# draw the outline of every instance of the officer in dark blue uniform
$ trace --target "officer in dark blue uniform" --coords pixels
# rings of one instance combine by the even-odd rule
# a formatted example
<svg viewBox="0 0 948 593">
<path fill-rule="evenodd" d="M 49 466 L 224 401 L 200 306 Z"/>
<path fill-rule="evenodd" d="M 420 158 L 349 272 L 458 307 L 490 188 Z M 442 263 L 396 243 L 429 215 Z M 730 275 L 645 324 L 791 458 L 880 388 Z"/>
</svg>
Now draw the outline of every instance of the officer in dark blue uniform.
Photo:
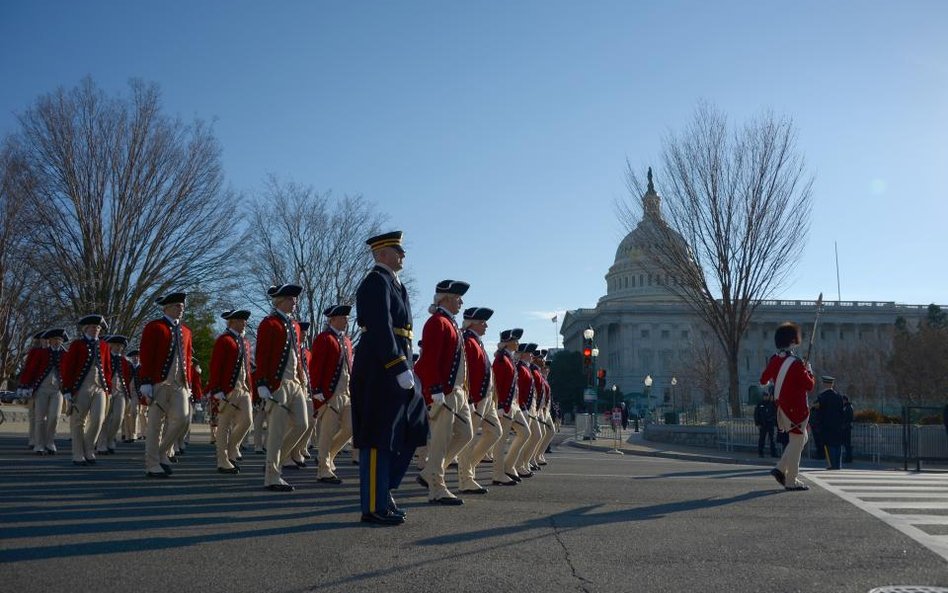
<svg viewBox="0 0 948 593">
<path fill-rule="evenodd" d="M 819 427 L 820 437 L 827 463 L 827 469 L 841 469 L 841 446 L 843 441 L 844 417 L 844 406 L 842 397 L 835 389 L 835 378 L 824 375 L 821 379 L 825 389 L 819 395 L 815 405 L 819 411 L 820 422 Z"/>
<path fill-rule="evenodd" d="M 366 243 L 371 247 L 375 265 L 359 286 L 356 297 L 357 322 L 362 333 L 355 348 L 353 367 L 350 383 L 354 446 L 359 449 L 360 493 L 363 522 L 385 525 L 397 525 L 405 522 L 405 514 L 397 506 L 389 491 L 398 487 L 412 459 L 416 447 L 425 445 L 428 430 L 426 406 L 423 397 L 416 391 L 413 371 L 411 310 L 407 290 L 398 278 L 405 254 L 401 241 L 401 230 L 370 238 Z"/>
</svg>

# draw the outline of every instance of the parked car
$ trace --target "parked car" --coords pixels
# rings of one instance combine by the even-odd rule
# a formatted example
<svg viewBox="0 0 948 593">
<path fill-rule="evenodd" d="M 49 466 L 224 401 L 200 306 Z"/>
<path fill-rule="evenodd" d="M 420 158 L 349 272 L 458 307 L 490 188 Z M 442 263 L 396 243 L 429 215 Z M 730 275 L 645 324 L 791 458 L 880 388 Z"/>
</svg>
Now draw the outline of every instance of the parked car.
<svg viewBox="0 0 948 593">
<path fill-rule="evenodd" d="M 13 403 L 17 401 L 17 396 L 16 392 L 12 391 L 0 391 L 0 402 L 6 404 Z"/>
</svg>

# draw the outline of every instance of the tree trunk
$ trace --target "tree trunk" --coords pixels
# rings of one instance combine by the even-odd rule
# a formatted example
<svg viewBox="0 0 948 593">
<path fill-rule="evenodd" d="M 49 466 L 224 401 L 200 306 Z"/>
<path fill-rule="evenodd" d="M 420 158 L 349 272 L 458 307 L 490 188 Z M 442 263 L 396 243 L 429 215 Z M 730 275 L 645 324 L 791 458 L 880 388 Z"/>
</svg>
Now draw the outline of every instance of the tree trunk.
<svg viewBox="0 0 948 593">
<path fill-rule="evenodd" d="M 739 385 L 738 360 L 738 350 L 734 349 L 733 351 L 728 353 L 728 400 L 730 404 L 732 417 L 737 418 L 742 417 L 742 412 Z"/>
</svg>

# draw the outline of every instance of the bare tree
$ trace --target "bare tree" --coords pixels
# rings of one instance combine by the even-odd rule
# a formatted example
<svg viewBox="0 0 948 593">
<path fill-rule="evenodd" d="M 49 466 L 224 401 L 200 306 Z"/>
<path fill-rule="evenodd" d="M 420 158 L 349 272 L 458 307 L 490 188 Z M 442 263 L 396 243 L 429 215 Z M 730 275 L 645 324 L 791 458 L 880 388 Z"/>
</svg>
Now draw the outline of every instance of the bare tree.
<svg viewBox="0 0 948 593">
<path fill-rule="evenodd" d="M 886 395 L 894 394 L 895 379 L 888 366 L 893 354 L 893 335 L 886 334 L 862 339 L 855 345 L 847 348 L 837 347 L 825 353 L 819 352 L 813 361 L 817 374 L 833 375 L 836 379 L 836 384 L 843 394 L 848 395 L 854 402 L 859 399 L 861 407 L 867 407 L 873 402 L 882 410 Z"/>
<path fill-rule="evenodd" d="M 324 309 L 334 304 L 352 304 L 359 284 L 372 264 L 371 255 L 365 243 L 366 238 L 378 233 L 386 217 L 361 196 L 335 198 L 329 193 L 321 194 L 312 187 L 290 182 L 282 182 L 271 175 L 254 207 L 251 219 L 251 232 L 254 242 L 248 269 L 250 275 L 244 294 L 245 299 L 261 310 L 268 311 L 270 307 L 265 289 L 272 284 L 291 282 L 300 284 L 304 290 L 300 297 L 300 318 L 319 323 Z"/>
<path fill-rule="evenodd" d="M 646 185 L 627 162 L 628 187 L 633 196 L 641 196 L 642 223 L 651 234 L 645 252 L 661 283 L 689 304 L 696 314 L 713 330 L 727 357 L 729 402 L 734 416 L 741 416 L 738 365 L 741 339 L 759 302 L 774 295 L 792 273 L 808 235 L 812 180 L 795 145 L 796 136 L 792 121 L 766 114 L 738 128 L 731 128 L 723 114 L 705 103 L 696 110 L 693 121 L 681 133 L 668 135 L 663 144 L 661 185 L 665 199 L 663 208 L 649 171 Z M 637 205 L 625 204 L 619 210 L 631 228 L 639 219 Z"/>
<path fill-rule="evenodd" d="M 943 405 L 948 387 L 948 372 L 944 363 L 948 356 L 948 327 L 932 318 L 930 313 L 929 319 L 920 321 L 917 327 L 913 328 L 903 322 L 898 323 L 894 335 L 892 352 L 888 362 L 887 368 L 892 374 L 899 391 L 899 398 L 902 403 L 909 405 Z"/>
<path fill-rule="evenodd" d="M 726 383 L 724 370 L 726 366 L 726 361 L 719 343 L 702 339 L 694 342 L 681 362 L 684 372 L 682 376 L 682 389 L 696 389 L 701 395 L 702 402 L 710 408 L 710 416 L 709 420 L 712 425 L 717 423 L 719 410 Z"/>
<path fill-rule="evenodd" d="M 87 77 L 77 87 L 40 96 L 32 107 L 20 115 L 16 155 L 26 169 L 13 194 L 31 206 L 35 225 L 43 230 L 43 240 L 32 242 L 32 262 L 51 292 L 51 305 L 72 319 L 94 310 L 107 316 L 113 328 L 128 332 L 138 329 L 154 312 L 153 296 L 170 290 L 197 287 L 213 290 L 240 241 L 237 198 L 224 189 L 219 146 L 211 128 L 200 120 L 187 125 L 162 113 L 158 86 L 131 80 L 129 97 L 108 97 Z"/>
</svg>

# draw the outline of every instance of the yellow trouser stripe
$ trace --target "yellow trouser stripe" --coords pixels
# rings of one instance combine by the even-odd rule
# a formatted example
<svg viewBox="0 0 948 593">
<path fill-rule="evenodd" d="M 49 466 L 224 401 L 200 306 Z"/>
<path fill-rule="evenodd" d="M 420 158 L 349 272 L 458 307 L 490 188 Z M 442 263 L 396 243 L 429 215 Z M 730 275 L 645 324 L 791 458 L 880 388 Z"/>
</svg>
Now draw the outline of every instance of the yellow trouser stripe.
<svg viewBox="0 0 948 593">
<path fill-rule="evenodd" d="M 377 512 L 376 506 L 377 476 L 377 448 L 370 448 L 369 485 L 370 490 L 369 497 L 369 508 L 370 512 Z"/>
</svg>

